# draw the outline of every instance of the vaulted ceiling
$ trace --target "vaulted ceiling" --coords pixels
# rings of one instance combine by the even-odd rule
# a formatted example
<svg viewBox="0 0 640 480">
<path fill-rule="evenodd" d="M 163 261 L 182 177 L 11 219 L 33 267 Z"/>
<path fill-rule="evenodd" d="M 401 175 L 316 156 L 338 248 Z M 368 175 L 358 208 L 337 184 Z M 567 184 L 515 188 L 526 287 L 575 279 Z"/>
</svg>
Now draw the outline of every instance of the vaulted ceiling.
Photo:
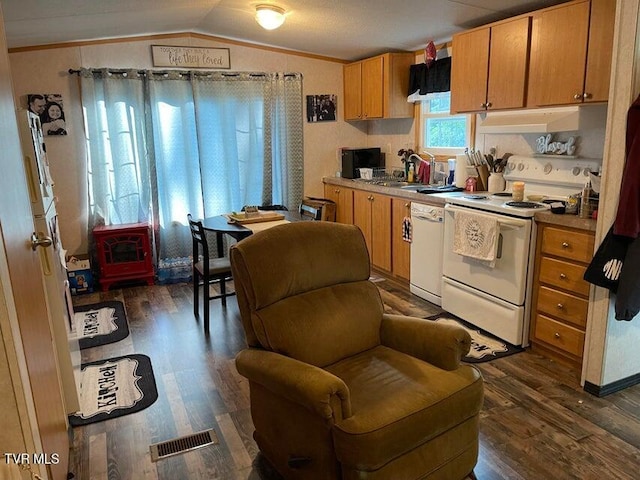
<svg viewBox="0 0 640 480">
<path fill-rule="evenodd" d="M 413 51 L 422 49 L 430 39 L 438 43 L 449 40 L 456 32 L 554 4 L 564 3 L 560 0 L 268 0 L 0 0 L 4 16 L 8 47 L 13 48 L 68 42 L 166 33 L 191 32 L 249 42 L 346 60 L 356 60 L 387 51 Z M 286 10 L 286 23 L 277 30 L 265 31 L 255 21 L 255 6 L 261 3 L 275 3 Z"/>
</svg>

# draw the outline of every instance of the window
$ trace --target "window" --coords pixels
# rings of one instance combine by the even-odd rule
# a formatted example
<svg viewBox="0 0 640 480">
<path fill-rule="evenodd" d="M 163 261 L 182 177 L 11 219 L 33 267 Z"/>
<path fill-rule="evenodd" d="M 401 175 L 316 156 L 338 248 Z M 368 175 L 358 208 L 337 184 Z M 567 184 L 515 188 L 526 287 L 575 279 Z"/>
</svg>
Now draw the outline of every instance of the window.
<svg viewBox="0 0 640 480">
<path fill-rule="evenodd" d="M 420 101 L 420 133 L 419 137 L 420 151 L 425 150 L 436 155 L 453 155 L 464 152 L 464 148 L 471 145 L 470 133 L 471 129 L 471 115 L 450 115 L 450 92 L 431 94 L 430 99 Z"/>
</svg>

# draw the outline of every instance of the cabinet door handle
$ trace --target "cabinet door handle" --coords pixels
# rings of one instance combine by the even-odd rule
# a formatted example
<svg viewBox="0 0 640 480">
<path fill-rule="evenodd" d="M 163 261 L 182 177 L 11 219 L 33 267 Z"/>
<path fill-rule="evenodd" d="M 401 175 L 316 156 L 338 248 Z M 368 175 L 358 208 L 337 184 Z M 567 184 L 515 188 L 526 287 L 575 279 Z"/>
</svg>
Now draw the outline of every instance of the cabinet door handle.
<svg viewBox="0 0 640 480">
<path fill-rule="evenodd" d="M 564 309 L 564 305 L 560 303 L 558 303 L 557 306 L 558 309 L 560 310 Z"/>
<path fill-rule="evenodd" d="M 582 93 L 579 93 L 575 94 L 573 98 L 576 100 L 578 100 L 582 99 L 583 96 Z"/>
<path fill-rule="evenodd" d="M 587 92 L 586 92 L 583 94 L 583 98 L 586 99 L 590 99 L 592 96 L 593 95 Z"/>
<path fill-rule="evenodd" d="M 560 278 L 562 279 L 566 279 L 566 275 L 564 273 L 560 273 Z"/>
<path fill-rule="evenodd" d="M 340 190 L 339 189 L 335 189 L 334 192 L 335 193 L 340 193 Z"/>
<path fill-rule="evenodd" d="M 483 103 L 479 106 L 483 109 L 485 109 L 487 107 L 487 103 Z"/>
<path fill-rule="evenodd" d="M 560 339 L 561 336 L 557 331 L 554 335 L 554 336 L 556 339 Z"/>
<path fill-rule="evenodd" d="M 410 206 L 410 204 L 409 203 L 405 203 L 404 206 L 405 208 L 409 208 Z"/>
<path fill-rule="evenodd" d="M 492 107 L 492 103 L 490 102 L 488 102 L 485 104 L 486 108 L 490 108 Z"/>
<path fill-rule="evenodd" d="M 562 248 L 566 249 L 567 248 L 570 246 L 569 243 L 565 242 L 562 243 Z"/>
</svg>

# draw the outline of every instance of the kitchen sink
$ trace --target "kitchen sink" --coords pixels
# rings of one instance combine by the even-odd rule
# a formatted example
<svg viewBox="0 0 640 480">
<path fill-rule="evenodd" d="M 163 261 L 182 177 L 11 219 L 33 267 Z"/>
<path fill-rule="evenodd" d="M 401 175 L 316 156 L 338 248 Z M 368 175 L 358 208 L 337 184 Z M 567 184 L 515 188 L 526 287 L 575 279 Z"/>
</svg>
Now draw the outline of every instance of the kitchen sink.
<svg viewBox="0 0 640 480">
<path fill-rule="evenodd" d="M 408 185 L 400 187 L 401 189 L 406 190 L 416 191 L 418 193 L 429 194 L 462 191 L 463 189 L 454 185 L 424 185 Z"/>
</svg>

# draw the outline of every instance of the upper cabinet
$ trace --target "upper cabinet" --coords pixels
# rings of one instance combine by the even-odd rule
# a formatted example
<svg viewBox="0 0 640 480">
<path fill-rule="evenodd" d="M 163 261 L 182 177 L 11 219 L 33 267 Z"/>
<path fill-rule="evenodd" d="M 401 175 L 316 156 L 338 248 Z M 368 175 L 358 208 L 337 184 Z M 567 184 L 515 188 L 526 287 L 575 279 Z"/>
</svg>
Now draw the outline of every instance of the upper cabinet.
<svg viewBox="0 0 640 480">
<path fill-rule="evenodd" d="M 407 118 L 413 116 L 413 105 L 407 102 L 407 92 L 410 65 L 414 63 L 416 56 L 412 53 L 388 53 L 343 66 L 344 68 L 344 112 L 345 120 L 361 120 L 387 118 Z"/>
<path fill-rule="evenodd" d="M 451 112 L 474 112 L 492 109 L 502 109 L 521 108 L 525 106 L 527 73 L 531 23 L 530 17 L 526 16 L 497 23 L 491 26 L 472 30 L 454 35 L 452 43 L 453 53 L 451 79 Z"/>
<path fill-rule="evenodd" d="M 454 35 L 452 43 L 451 112 L 475 112 L 607 101 L 608 95 L 616 0 L 577 0 L 491 24 Z"/>
<path fill-rule="evenodd" d="M 533 15 L 533 19 L 528 106 L 548 106 L 607 101 L 608 97 L 616 0 L 586 0 L 564 4 L 539 11 Z"/>
</svg>

